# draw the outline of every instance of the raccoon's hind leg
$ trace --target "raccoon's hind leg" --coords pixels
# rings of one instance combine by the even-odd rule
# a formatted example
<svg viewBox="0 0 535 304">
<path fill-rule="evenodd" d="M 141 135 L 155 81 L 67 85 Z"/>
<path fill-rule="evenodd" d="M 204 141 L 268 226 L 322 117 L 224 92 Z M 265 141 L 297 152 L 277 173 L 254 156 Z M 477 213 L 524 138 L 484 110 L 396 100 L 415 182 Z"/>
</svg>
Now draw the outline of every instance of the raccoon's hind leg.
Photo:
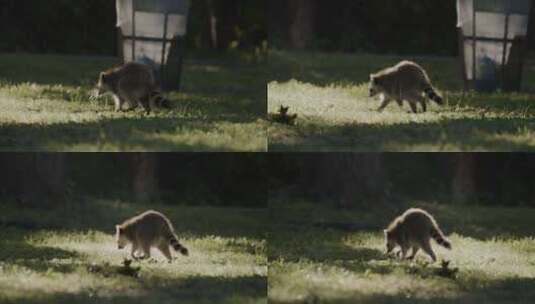
<svg viewBox="0 0 535 304">
<path fill-rule="evenodd" d="M 151 247 L 150 243 L 145 242 L 141 244 L 141 250 L 143 251 L 143 255 L 142 256 L 138 256 L 139 259 L 147 259 L 151 257 L 151 251 L 150 253 Z"/>
<path fill-rule="evenodd" d="M 150 114 L 151 110 L 150 99 L 150 95 L 147 95 L 139 99 L 139 104 L 141 104 L 141 105 L 145 111 L 147 115 Z"/>
<path fill-rule="evenodd" d="M 418 95 L 416 95 L 415 98 L 421 105 L 423 113 L 424 112 L 428 111 L 427 110 L 427 102 L 426 98 L 425 98 L 420 94 Z"/>
<path fill-rule="evenodd" d="M 432 249 L 429 238 L 428 240 L 424 241 L 422 241 L 421 247 L 423 251 L 427 253 L 431 258 L 434 261 L 432 262 L 436 262 L 436 256 L 433 250 Z"/>
<path fill-rule="evenodd" d="M 410 260 L 414 259 L 415 256 L 419 250 L 419 247 L 417 246 L 412 246 L 412 251 L 410 256 L 406 258 Z"/>
<path fill-rule="evenodd" d="M 408 251 L 409 248 L 405 246 L 400 246 L 400 250 L 399 254 L 400 252 L 399 258 L 402 260 L 404 260 Z"/>
<path fill-rule="evenodd" d="M 425 99 L 424 99 L 420 101 L 422 107 L 422 111 L 425 113 L 427 110 L 427 104 Z"/>
<path fill-rule="evenodd" d="M 163 255 L 167 258 L 168 262 L 172 262 L 172 255 L 169 248 L 169 244 L 165 242 L 163 242 L 157 247 Z"/>
<path fill-rule="evenodd" d="M 411 106 L 411 111 L 412 109 L 413 113 L 417 113 L 417 104 L 420 103 L 422 107 L 422 111 L 426 113 L 427 109 L 426 99 L 422 96 L 416 93 L 412 93 L 408 98 L 408 100 Z"/>
<path fill-rule="evenodd" d="M 115 111 L 118 112 L 122 110 L 122 105 L 124 104 L 124 100 L 120 97 L 119 96 L 114 94 L 113 97 L 114 99 Z"/>
<path fill-rule="evenodd" d="M 408 100 L 412 113 L 416 113 L 415 114 L 419 111 L 417 111 L 417 106 L 415 102 L 411 100 L 409 102 Z"/>
</svg>

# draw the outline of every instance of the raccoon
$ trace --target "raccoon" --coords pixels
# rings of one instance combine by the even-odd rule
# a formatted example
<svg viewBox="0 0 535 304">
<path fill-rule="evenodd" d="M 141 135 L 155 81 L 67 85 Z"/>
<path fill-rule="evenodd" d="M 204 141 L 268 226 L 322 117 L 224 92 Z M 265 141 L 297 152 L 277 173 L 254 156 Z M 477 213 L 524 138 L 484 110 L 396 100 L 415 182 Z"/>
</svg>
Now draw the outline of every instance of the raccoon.
<svg viewBox="0 0 535 304">
<path fill-rule="evenodd" d="M 443 99 L 431 84 L 430 80 L 424 69 L 414 62 L 408 61 L 402 61 L 396 65 L 385 69 L 370 75 L 369 97 L 373 97 L 381 93 L 381 104 L 377 111 L 382 111 L 392 100 L 396 101 L 401 108 L 404 100 L 408 101 L 413 113 L 417 113 L 417 103 L 421 104 L 423 112 L 427 111 L 426 97 L 434 101 L 439 105 L 443 105 Z M 425 98 L 421 93 L 425 93 Z"/>
<path fill-rule="evenodd" d="M 147 114 L 150 114 L 151 109 L 151 105 L 156 105 L 169 108 L 171 103 L 163 97 L 156 84 L 153 70 L 147 65 L 135 62 L 131 62 L 123 65 L 100 73 L 99 80 L 98 80 L 96 97 L 108 92 L 113 94 L 115 102 L 115 111 L 123 111 L 123 106 L 126 102 L 131 110 L 139 104 L 143 107 Z"/>
<path fill-rule="evenodd" d="M 420 248 L 430 256 L 434 263 L 437 259 L 429 241 L 432 237 L 440 245 L 448 249 L 452 249 L 450 241 L 446 239 L 434 218 L 427 212 L 421 209 L 415 208 L 410 208 L 392 222 L 384 232 L 386 248 L 386 254 L 390 253 L 396 246 L 400 246 L 400 257 L 404 259 L 409 249 L 412 249 L 411 255 L 407 258 L 412 260 Z"/>
<path fill-rule="evenodd" d="M 132 259 L 139 259 L 150 258 L 150 254 L 151 247 L 155 247 L 171 262 L 172 256 L 168 246 L 172 246 L 174 250 L 179 252 L 183 255 L 188 256 L 189 254 L 188 249 L 178 242 L 174 229 L 169 219 L 160 212 L 150 210 L 133 217 L 116 226 L 116 238 L 118 249 L 123 249 L 127 244 L 132 243 L 131 254 Z M 142 251 L 142 256 L 136 255 L 137 251 Z"/>
</svg>

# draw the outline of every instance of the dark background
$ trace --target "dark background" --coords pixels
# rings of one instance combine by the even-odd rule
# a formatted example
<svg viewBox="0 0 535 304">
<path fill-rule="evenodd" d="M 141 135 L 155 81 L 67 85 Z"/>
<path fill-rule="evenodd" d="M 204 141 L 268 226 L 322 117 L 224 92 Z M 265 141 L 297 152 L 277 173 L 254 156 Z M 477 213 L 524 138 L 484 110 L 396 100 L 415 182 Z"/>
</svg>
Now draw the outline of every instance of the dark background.
<svg viewBox="0 0 535 304">
<path fill-rule="evenodd" d="M 375 53 L 411 54 L 456 55 L 458 51 L 457 44 L 457 33 L 456 0 L 437 1 L 421 0 L 294 0 L 270 0 L 269 7 L 268 20 L 271 46 L 280 49 L 300 49 L 350 52 L 363 51 Z M 530 48 L 535 49 L 535 42 L 530 38 Z M 535 25 L 532 21 L 529 28 L 532 34 Z"/>
<path fill-rule="evenodd" d="M 117 55 L 117 37 L 115 0 L 0 0 L 0 52 L 63 53 Z M 259 46 L 267 39 L 265 14 L 266 0 L 192 0 L 188 24 L 187 49 L 229 49 L 233 44 L 239 49 L 249 50 Z M 209 20 L 216 20 L 217 24 L 212 24 Z M 210 30 L 214 25 L 214 31 Z"/>
<path fill-rule="evenodd" d="M 0 195 L 3 201 L 18 202 L 21 206 L 40 207 L 60 206 L 86 199 L 115 199 L 134 202 L 194 205 L 267 207 L 266 159 L 260 154 L 225 153 L 219 154 L 191 153 L 33 153 L 0 153 Z"/>
<path fill-rule="evenodd" d="M 327 153 L 285 154 L 219 153 L 215 154 L 193 153 L 0 153 L 0 193 L 4 201 L 16 201 L 23 205 L 36 206 L 62 205 L 83 198 L 119 199 L 127 201 L 148 203 L 155 202 L 170 204 L 267 207 L 268 191 L 270 200 L 279 199 L 288 202 L 299 200 L 328 204 L 342 208 L 363 207 L 421 200 L 431 202 L 451 204 L 523 206 L 535 206 L 535 178 L 535 154 L 517 153 Z"/>
<path fill-rule="evenodd" d="M 270 176 L 270 200 L 289 202 L 301 200 L 331 205 L 342 208 L 382 206 L 414 201 L 423 201 L 435 203 L 476 205 L 535 206 L 535 155 L 518 153 L 389 153 L 361 154 L 355 153 L 313 154 L 281 154 L 271 155 Z"/>
</svg>

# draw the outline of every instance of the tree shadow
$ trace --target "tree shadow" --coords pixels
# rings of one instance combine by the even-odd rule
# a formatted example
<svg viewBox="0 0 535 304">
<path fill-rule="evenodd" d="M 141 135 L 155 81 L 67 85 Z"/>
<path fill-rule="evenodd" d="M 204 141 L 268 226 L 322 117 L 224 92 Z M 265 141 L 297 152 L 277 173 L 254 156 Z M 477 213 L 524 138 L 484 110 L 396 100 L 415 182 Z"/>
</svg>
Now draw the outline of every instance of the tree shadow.
<svg viewBox="0 0 535 304">
<path fill-rule="evenodd" d="M 415 152 L 420 150 L 424 151 L 430 147 L 437 150 L 476 151 L 505 151 L 526 152 L 535 150 L 535 144 L 505 138 L 517 134 L 522 130 L 535 131 L 535 118 L 484 118 L 480 119 L 472 118 L 454 119 L 414 124 L 404 123 L 385 125 L 354 123 L 333 126 L 316 122 L 314 126 L 303 126 L 299 132 L 299 137 L 291 144 L 269 140 L 269 151 L 316 151 L 391 152 L 410 150 Z M 321 129 L 322 133 L 316 133 L 315 129 Z"/>
<path fill-rule="evenodd" d="M 79 254 L 77 252 L 48 246 L 37 246 L 29 244 L 26 240 L 31 235 L 29 232 L 18 229 L 8 228 L 4 228 L 0 236 L 0 259 L 4 264 L 4 266 L 18 266 L 26 268 L 39 273 L 44 273 L 50 270 L 61 273 L 68 273 L 73 272 L 76 266 L 71 263 L 71 259 L 78 258 Z M 58 263 L 59 260 L 69 260 L 69 263 Z"/>
<path fill-rule="evenodd" d="M 491 304 L 496 303 L 532 303 L 535 299 L 535 292 L 532 287 L 535 282 L 535 278 L 526 278 L 511 277 L 503 279 L 494 279 L 477 286 L 460 286 L 462 291 L 453 296 L 449 295 L 434 294 L 423 297 L 405 294 L 392 294 L 390 291 L 383 294 L 371 294 L 363 292 L 356 292 L 350 295 L 339 293 L 339 296 L 333 296 L 326 298 L 316 295 L 312 296 L 318 303 L 347 304 L 352 303 L 375 304 L 380 303 L 405 304 L 421 304 L 428 303 L 449 304 L 466 303 L 470 304 L 487 303 Z M 291 303 L 303 303 L 294 301 L 272 301 L 270 298 L 270 303 L 288 304 Z M 463 283 L 457 282 L 458 286 Z"/>
<path fill-rule="evenodd" d="M 18 301 L 31 304 L 52 303 L 130 303 L 134 301 L 138 303 L 259 303 L 267 303 L 267 278 L 262 276 L 218 277 L 199 276 L 187 278 L 154 277 L 145 279 L 141 277 L 138 281 L 143 287 L 138 291 L 117 291 L 103 291 L 91 289 L 76 293 L 52 292 L 40 294 L 38 298 L 30 295 L 26 298 L 18 299 Z"/>
<path fill-rule="evenodd" d="M 88 122 L 80 122 L 58 123 L 45 125 L 11 124 L 4 124 L 0 129 L 0 150 L 9 151 L 35 151 L 52 150 L 59 146 L 64 148 L 71 144 L 86 147 L 97 150 L 140 151 L 233 151 L 237 149 L 227 145 L 184 141 L 180 142 L 172 139 L 179 132 L 215 132 L 219 130 L 217 123 L 226 122 L 237 124 L 251 122 L 253 118 L 234 116 L 235 115 L 201 120 L 197 118 L 178 119 L 174 117 L 144 117 L 133 120 L 127 117 L 115 118 L 105 118 L 98 121 Z M 262 150 L 262 146 L 257 149 Z"/>
<path fill-rule="evenodd" d="M 274 260 L 281 259 L 287 262 L 298 262 L 304 260 L 312 262 L 320 262 L 326 264 L 335 264 L 354 263 L 361 264 L 373 260 L 382 260 L 386 259 L 386 255 L 382 251 L 372 248 L 350 246 L 344 243 L 344 237 L 348 236 L 347 232 L 342 232 L 328 228 L 327 229 L 314 227 L 312 223 L 302 223 L 297 226 L 289 223 L 284 224 L 278 223 L 276 227 L 272 227 L 269 240 L 269 260 Z"/>
</svg>

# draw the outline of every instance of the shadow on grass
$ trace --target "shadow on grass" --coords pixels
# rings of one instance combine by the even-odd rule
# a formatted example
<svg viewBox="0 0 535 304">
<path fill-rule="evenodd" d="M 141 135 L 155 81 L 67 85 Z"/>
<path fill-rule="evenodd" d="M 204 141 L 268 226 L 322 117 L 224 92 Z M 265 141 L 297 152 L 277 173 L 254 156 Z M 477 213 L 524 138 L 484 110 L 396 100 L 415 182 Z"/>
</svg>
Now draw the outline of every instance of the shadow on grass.
<svg viewBox="0 0 535 304">
<path fill-rule="evenodd" d="M 30 232 L 12 228 L 2 228 L 0 235 L 0 259 L 4 264 L 4 266 L 21 266 L 37 272 L 43 273 L 51 270 L 62 273 L 69 273 L 75 270 L 75 266 L 71 263 L 60 264 L 56 261 L 63 259 L 69 259 L 78 258 L 79 254 L 74 251 L 66 250 L 58 248 L 43 246 L 35 246 L 28 243 L 25 239 L 30 236 Z"/>
<path fill-rule="evenodd" d="M 535 118 L 485 118 L 479 119 L 469 118 L 423 123 L 409 124 L 376 125 L 355 123 L 335 126 L 318 123 L 313 123 L 297 128 L 298 136 L 295 140 L 296 144 L 287 144 L 270 140 L 269 151 L 360 151 L 364 152 L 383 151 L 416 150 L 425 150 L 430 148 L 440 150 L 477 151 L 531 151 L 535 150 L 535 144 L 504 138 L 519 135 L 520 131 L 535 132 Z"/>
<path fill-rule="evenodd" d="M 136 303 L 229 303 L 267 303 L 267 278 L 260 276 L 252 276 L 232 277 L 228 278 L 202 276 L 181 279 L 173 278 L 140 278 L 137 282 L 141 283 L 142 289 L 131 294 L 127 292 L 118 290 L 116 292 L 110 291 L 88 290 L 78 293 L 57 293 L 53 292 L 41 294 L 37 297 L 34 295 L 27 298 L 17 299 L 17 303 L 41 304 L 48 303 L 132 303 L 132 300 Z"/>
<path fill-rule="evenodd" d="M 425 298 L 400 294 L 376 294 L 356 293 L 352 295 L 341 295 L 337 297 L 322 298 L 318 296 L 310 296 L 318 303 L 348 304 L 352 303 L 375 304 L 396 304 L 400 303 L 413 304 L 433 303 L 444 304 L 456 304 L 460 303 L 467 304 L 477 304 L 481 303 L 496 304 L 533 303 L 535 300 L 535 291 L 532 287 L 535 283 L 535 278 L 517 278 L 512 277 L 503 279 L 496 279 L 485 282 L 484 286 L 464 286 L 463 291 L 453 296 L 445 296 L 438 294 L 427 296 Z M 270 303 L 286 304 L 293 303 L 304 303 L 293 301 L 276 301 L 270 300 Z"/>
<path fill-rule="evenodd" d="M 296 262 L 305 260 L 312 262 L 320 262 L 326 264 L 336 263 L 337 264 L 348 262 L 353 263 L 364 263 L 371 260 L 382 260 L 386 259 L 386 255 L 379 250 L 372 248 L 362 247 L 354 247 L 344 244 L 344 238 L 350 234 L 332 229 L 319 229 L 303 223 L 298 226 L 292 225 L 277 225 L 270 234 L 268 250 L 268 256 L 270 260 L 274 260 L 281 259 L 287 262 Z"/>
<path fill-rule="evenodd" d="M 227 145 L 210 144 L 209 142 L 200 143 L 194 139 L 191 143 L 171 139 L 181 132 L 216 132 L 219 128 L 215 125 L 219 122 L 245 123 L 249 119 L 241 117 L 232 116 L 226 118 L 202 120 L 195 118 L 182 119 L 159 117 L 144 117 L 136 119 L 126 118 L 108 118 L 93 122 L 71 123 L 61 123 L 45 125 L 12 124 L 0 126 L 0 150 L 19 151 L 42 151 L 59 146 L 72 145 L 81 145 L 98 150 L 105 150 L 109 149 L 125 151 L 130 151 L 134 148 L 143 151 L 231 151 L 235 149 Z"/>
</svg>

